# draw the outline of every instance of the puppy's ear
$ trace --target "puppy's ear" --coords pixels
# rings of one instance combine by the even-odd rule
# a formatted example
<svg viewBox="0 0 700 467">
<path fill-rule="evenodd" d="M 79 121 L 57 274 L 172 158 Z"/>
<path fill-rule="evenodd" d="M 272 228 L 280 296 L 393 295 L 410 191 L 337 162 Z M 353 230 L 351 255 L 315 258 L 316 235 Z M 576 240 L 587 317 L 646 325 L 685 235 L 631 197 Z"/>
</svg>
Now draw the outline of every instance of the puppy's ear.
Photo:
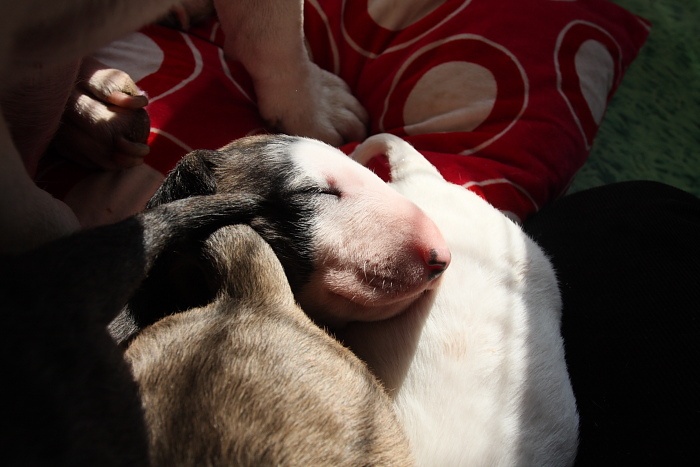
<svg viewBox="0 0 700 467">
<path fill-rule="evenodd" d="M 151 208 L 180 199 L 201 195 L 208 195 L 216 193 L 216 182 L 213 171 L 215 160 L 221 153 L 211 150 L 195 150 L 184 157 L 167 176 L 163 183 L 150 200 L 146 207 Z"/>
</svg>

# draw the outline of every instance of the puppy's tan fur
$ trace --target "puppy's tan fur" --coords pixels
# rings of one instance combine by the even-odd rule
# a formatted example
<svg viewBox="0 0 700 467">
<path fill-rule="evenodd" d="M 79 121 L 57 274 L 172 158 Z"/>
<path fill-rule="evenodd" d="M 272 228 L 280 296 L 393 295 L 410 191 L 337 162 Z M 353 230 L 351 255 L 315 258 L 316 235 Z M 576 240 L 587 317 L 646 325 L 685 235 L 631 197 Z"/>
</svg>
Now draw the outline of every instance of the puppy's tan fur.
<svg viewBox="0 0 700 467">
<path fill-rule="evenodd" d="M 150 453 L 152 465 L 411 465 L 408 443 L 395 417 L 390 401 L 377 381 L 354 355 L 314 324 L 296 304 L 282 268 L 270 247 L 248 226 L 237 226 L 220 229 L 205 244 L 202 254 L 213 270 L 207 281 L 217 295 L 210 304 L 170 316 L 145 329 L 131 344 L 126 353 L 140 387 L 151 439 Z"/>
</svg>

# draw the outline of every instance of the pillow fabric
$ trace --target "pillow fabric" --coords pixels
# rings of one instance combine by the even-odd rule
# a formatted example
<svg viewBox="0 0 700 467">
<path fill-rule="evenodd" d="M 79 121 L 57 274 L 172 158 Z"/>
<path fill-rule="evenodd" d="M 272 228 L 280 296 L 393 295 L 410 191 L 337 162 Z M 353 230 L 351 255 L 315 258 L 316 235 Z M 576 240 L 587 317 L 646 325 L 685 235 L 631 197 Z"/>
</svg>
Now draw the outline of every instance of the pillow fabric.
<svg viewBox="0 0 700 467">
<path fill-rule="evenodd" d="M 497 207 L 521 221 L 544 204 L 562 194 L 585 161 L 608 102 L 649 34 L 649 23 L 606 0 L 414 0 L 403 2 L 375 0 L 306 0 L 305 31 L 312 59 L 320 66 L 341 76 L 370 114 L 370 133 L 389 132 L 405 138 L 429 159 L 449 181 L 472 189 Z M 149 140 L 152 150 L 145 163 L 161 173 L 166 174 L 186 152 L 196 148 L 217 148 L 238 137 L 266 130 L 256 110 L 254 90 L 248 76 L 239 64 L 225 59 L 222 52 L 223 34 L 214 20 L 184 33 L 153 24 L 102 50 L 97 57 L 111 66 L 127 71 L 150 97 L 148 108 L 153 128 Z M 55 167 L 42 175 L 49 187 L 68 177 L 65 167 Z M 386 178 L 387 170 L 378 159 L 370 167 Z M 357 142 L 340 148 L 350 153 Z"/>
<path fill-rule="evenodd" d="M 522 219 L 564 192 L 585 161 L 607 104 L 648 35 L 650 24 L 606 0 L 553 1 L 549 0 L 501 0 L 419 1 L 403 2 L 401 12 L 381 5 L 386 2 L 360 0 L 342 1 L 318 1 L 307 2 L 306 32 L 316 62 L 344 77 L 372 117 L 371 133 L 388 132 L 403 136 L 436 165 L 448 181 L 468 186 L 499 208 Z"/>
</svg>

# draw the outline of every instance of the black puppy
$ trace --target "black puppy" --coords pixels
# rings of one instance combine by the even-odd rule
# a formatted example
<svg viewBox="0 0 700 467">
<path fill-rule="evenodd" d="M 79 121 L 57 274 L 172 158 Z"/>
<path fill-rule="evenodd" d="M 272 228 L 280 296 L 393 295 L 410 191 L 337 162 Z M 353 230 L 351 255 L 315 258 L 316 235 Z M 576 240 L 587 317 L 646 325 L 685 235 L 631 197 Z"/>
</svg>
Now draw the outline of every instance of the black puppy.
<svg viewBox="0 0 700 467">
<path fill-rule="evenodd" d="M 0 415 L 0 461 L 4 465 L 64 465 L 135 466 L 148 464 L 147 439 L 137 387 L 120 350 L 109 335 L 106 326 L 119 312 L 147 275 L 152 266 L 163 252 L 186 242 L 203 239 L 223 225 L 250 222 L 260 207 L 259 198 L 245 193 L 190 198 L 155 208 L 120 223 L 75 234 L 19 256 L 1 258 L 0 267 L 0 301 L 7 333 L 0 343 L 5 399 Z"/>
</svg>

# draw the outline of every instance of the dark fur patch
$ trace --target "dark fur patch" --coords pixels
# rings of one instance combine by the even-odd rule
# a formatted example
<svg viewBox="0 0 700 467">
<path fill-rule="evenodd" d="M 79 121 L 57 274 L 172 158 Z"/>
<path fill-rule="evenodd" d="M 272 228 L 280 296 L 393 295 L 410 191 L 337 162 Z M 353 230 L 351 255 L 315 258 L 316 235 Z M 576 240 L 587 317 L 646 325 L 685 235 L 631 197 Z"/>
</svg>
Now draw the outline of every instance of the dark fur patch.
<svg viewBox="0 0 700 467">
<path fill-rule="evenodd" d="M 216 192 L 216 183 L 210 162 L 211 154 L 217 151 L 197 150 L 184 157 L 180 162 L 166 178 L 161 186 L 149 201 L 147 205 L 147 209 L 179 199 L 197 195 L 208 195 Z"/>
<path fill-rule="evenodd" d="M 246 138 L 232 143 L 218 151 L 198 150 L 189 154 L 173 169 L 147 206 L 153 207 L 191 196 L 218 193 L 251 193 L 262 200 L 260 214 L 249 223 L 271 246 L 280 260 L 293 291 L 297 291 L 307 283 L 313 270 L 314 250 L 313 235 L 315 215 L 319 196 L 313 180 L 303 174 L 291 158 L 288 149 L 298 138 L 277 135 Z M 161 257 L 148 278 L 128 305 L 137 327 L 144 327 L 167 315 L 210 302 L 218 287 L 214 273 L 208 265 L 209 259 L 201 252 L 201 243 L 190 243 Z"/>
</svg>

